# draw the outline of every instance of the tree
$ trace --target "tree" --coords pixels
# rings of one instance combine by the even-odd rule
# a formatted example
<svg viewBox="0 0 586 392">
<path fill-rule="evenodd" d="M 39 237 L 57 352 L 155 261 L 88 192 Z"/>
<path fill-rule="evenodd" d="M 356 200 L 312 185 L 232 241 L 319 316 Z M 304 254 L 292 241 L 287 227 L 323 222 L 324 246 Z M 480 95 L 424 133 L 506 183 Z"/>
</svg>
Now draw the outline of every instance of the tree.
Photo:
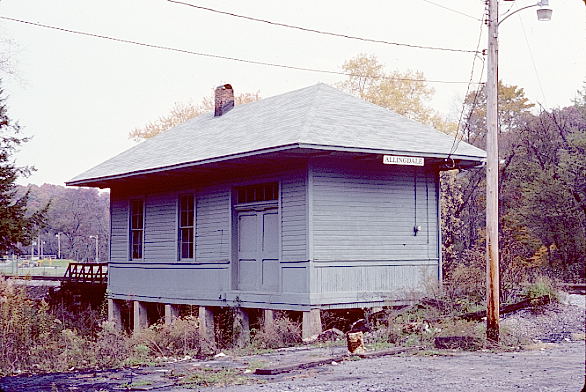
<svg viewBox="0 0 586 392">
<path fill-rule="evenodd" d="M 350 75 L 348 79 L 337 85 L 342 89 L 365 100 L 380 106 L 390 109 L 399 114 L 420 122 L 434 127 L 439 130 L 449 133 L 455 132 L 455 124 L 442 117 L 427 104 L 434 92 L 433 88 L 428 85 L 422 72 L 409 70 L 403 73 L 396 71 L 386 73 L 376 57 L 372 55 L 361 54 L 344 62 L 342 67 L 344 72 Z"/>
<path fill-rule="evenodd" d="M 548 111 L 543 110 L 539 115 L 532 115 L 529 110 L 534 105 L 525 98 L 522 88 L 500 84 L 499 103 L 500 132 L 499 203 L 501 271 L 501 288 L 505 293 L 522 279 L 529 279 L 532 273 L 546 273 L 565 280 L 585 275 L 583 261 L 586 256 L 586 130 L 586 101 L 582 95 L 574 101 L 574 106 Z M 464 264 L 471 252 L 480 255 L 484 252 L 485 194 L 484 169 L 476 169 L 455 174 L 442 174 L 442 186 L 446 191 L 442 195 L 443 221 L 443 239 L 446 276 L 454 266 L 449 263 Z M 484 92 L 482 88 L 466 98 L 468 115 L 465 124 L 465 137 L 480 147 L 484 144 L 485 126 Z"/>
<path fill-rule="evenodd" d="M 446 232 L 443 240 L 460 244 L 455 246 L 460 251 L 477 247 L 483 247 L 483 232 L 485 224 L 485 174 L 484 169 L 475 169 L 459 173 L 456 180 L 458 187 L 452 190 L 462 193 L 459 203 L 454 204 L 442 199 L 451 208 L 450 213 L 462 220 L 465 230 L 458 234 L 458 238 L 451 239 Z M 510 163 L 517 151 L 516 139 L 518 135 L 516 131 L 522 128 L 531 116 L 530 110 L 533 106 L 525 96 L 523 89 L 513 85 L 506 85 L 499 81 L 498 96 L 498 114 L 500 130 L 499 141 L 499 154 L 503 161 L 499 175 L 501 201 L 499 205 L 501 217 L 508 206 L 502 200 L 508 200 L 509 196 L 503 196 L 509 192 L 507 179 Z M 486 130 L 486 96 L 484 86 L 475 91 L 471 92 L 465 97 L 464 106 L 465 117 L 461 129 L 464 140 L 479 147 L 484 149 Z"/>
<path fill-rule="evenodd" d="M 507 207 L 503 216 L 504 224 L 523 228 L 527 238 L 531 240 L 533 246 L 528 249 L 532 258 L 543 249 L 542 262 L 570 275 L 584 276 L 584 259 L 586 255 L 586 159 L 586 118 L 583 114 L 583 107 L 576 106 L 544 112 L 527 122 L 526 126 L 516 132 L 518 142 L 514 157 L 511 160 L 506 186 L 510 190 L 505 194 Z"/>
<path fill-rule="evenodd" d="M 514 85 L 507 85 L 500 81 L 498 82 L 498 116 L 499 138 L 499 146 L 503 152 L 502 147 L 507 145 L 510 138 L 506 134 L 524 125 L 524 120 L 535 105 L 529 102 L 525 95 L 524 89 Z M 465 124 L 464 131 L 464 138 L 467 142 L 483 148 L 485 144 L 486 126 L 486 90 L 484 85 L 476 91 L 470 92 L 466 97 L 464 102 L 465 108 L 464 112 L 468 114 Z"/>
<path fill-rule="evenodd" d="M 44 253 L 57 255 L 58 245 L 56 234 L 60 233 L 61 257 L 81 261 L 95 261 L 95 240 L 90 238 L 90 236 L 98 235 L 99 254 L 101 260 L 107 260 L 109 239 L 109 196 L 107 192 L 102 192 L 92 188 L 68 188 L 57 185 L 45 184 L 41 186 L 31 185 L 27 188 L 19 186 L 19 193 L 29 192 L 29 209 L 35 209 L 52 201 L 47 212 L 46 226 L 39 234 L 39 239 L 44 242 Z"/>
<path fill-rule="evenodd" d="M 19 125 L 11 120 L 7 113 L 7 107 L 0 88 L 0 254 L 16 250 L 18 243 L 28 244 L 37 231 L 44 223 L 45 219 L 46 207 L 27 215 L 27 205 L 29 197 L 29 192 L 25 192 L 21 197 L 16 197 L 16 187 L 15 182 L 19 175 L 25 175 L 32 169 L 28 167 L 16 167 L 11 158 L 17 147 L 26 142 L 28 138 L 21 136 Z"/>
<path fill-rule="evenodd" d="M 175 103 L 168 114 L 160 116 L 159 118 L 148 123 L 144 126 L 140 128 L 136 128 L 129 133 L 129 137 L 137 141 L 147 139 L 156 136 L 162 132 L 181 124 L 204 113 L 214 109 L 214 101 L 207 97 L 202 99 L 201 104 L 185 103 Z M 258 101 L 260 98 L 259 92 L 254 93 L 241 93 L 235 97 L 235 104 L 238 105 Z"/>
</svg>

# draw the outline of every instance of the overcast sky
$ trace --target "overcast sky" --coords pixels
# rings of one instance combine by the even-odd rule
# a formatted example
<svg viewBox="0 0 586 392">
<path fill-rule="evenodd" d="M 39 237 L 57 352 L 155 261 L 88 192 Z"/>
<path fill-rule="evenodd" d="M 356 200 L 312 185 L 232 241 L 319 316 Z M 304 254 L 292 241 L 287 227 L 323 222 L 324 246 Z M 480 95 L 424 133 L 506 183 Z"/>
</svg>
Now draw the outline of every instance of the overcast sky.
<svg viewBox="0 0 586 392">
<path fill-rule="evenodd" d="M 335 85 L 343 76 L 270 67 L 180 53 L 83 36 L 0 19 L 1 50 L 12 59 L 14 75 L 0 73 L 11 117 L 17 120 L 34 139 L 23 147 L 17 157 L 19 165 L 34 165 L 38 171 L 19 183 L 60 184 L 133 145 L 127 133 L 166 113 L 175 102 L 198 102 L 220 83 L 231 83 L 236 92 L 259 92 L 263 98 L 322 82 Z M 0 0 L 0 16 L 9 17 L 63 28 L 203 53 L 302 67 L 339 71 L 344 61 L 361 53 L 376 55 L 389 71 L 421 70 L 429 80 L 469 81 L 473 55 L 468 53 L 416 49 L 327 36 L 222 15 L 160 0 L 111 0 L 93 1 L 71 0 Z M 403 43 L 474 50 L 477 44 L 484 7 L 482 0 L 434 0 L 452 11 L 425 0 L 289 1 L 183 0 L 190 3 L 263 19 L 321 30 Z M 537 22 L 534 8 L 519 12 L 500 26 L 500 78 L 506 83 L 523 87 L 528 98 L 548 108 L 568 106 L 586 79 L 586 8 L 582 0 L 549 0 L 554 11 L 552 22 Z M 456 118 L 467 84 L 430 83 L 436 90 L 431 106 L 446 115 Z M 501 2 L 501 11 L 529 5 L 534 1 Z M 486 30 L 479 48 L 486 48 Z M 480 80 L 478 62 L 474 80 Z"/>
</svg>

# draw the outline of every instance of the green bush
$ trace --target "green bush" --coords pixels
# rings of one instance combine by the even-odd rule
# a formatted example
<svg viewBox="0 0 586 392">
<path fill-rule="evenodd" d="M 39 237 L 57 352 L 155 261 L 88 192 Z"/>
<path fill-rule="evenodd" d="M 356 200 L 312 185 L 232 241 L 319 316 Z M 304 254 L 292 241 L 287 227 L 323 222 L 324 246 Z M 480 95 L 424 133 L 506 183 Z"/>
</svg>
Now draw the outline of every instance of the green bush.
<svg viewBox="0 0 586 392">
<path fill-rule="evenodd" d="M 559 301 L 559 293 L 550 279 L 542 276 L 537 278 L 534 282 L 526 287 L 523 291 L 522 296 L 527 299 L 535 299 L 544 296 L 548 296 L 551 301 Z"/>
</svg>

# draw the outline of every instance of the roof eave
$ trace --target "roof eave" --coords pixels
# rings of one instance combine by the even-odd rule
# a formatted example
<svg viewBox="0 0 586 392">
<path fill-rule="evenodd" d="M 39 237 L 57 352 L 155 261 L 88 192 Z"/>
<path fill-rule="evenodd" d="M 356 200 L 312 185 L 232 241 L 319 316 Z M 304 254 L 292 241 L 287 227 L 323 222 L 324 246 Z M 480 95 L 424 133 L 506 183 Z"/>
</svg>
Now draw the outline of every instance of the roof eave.
<svg viewBox="0 0 586 392">
<path fill-rule="evenodd" d="M 159 173 L 165 171 L 192 167 L 229 160 L 255 156 L 263 154 L 290 150 L 299 148 L 329 151 L 375 154 L 386 154 L 403 155 L 432 158 L 447 159 L 462 161 L 467 161 L 466 167 L 481 166 L 485 161 L 485 157 L 473 155 L 455 154 L 449 154 L 434 152 L 419 152 L 399 150 L 338 146 L 326 145 L 307 143 L 294 143 L 285 145 L 218 157 L 197 161 L 187 162 L 179 164 L 118 174 L 114 175 L 67 181 L 66 186 L 98 186 L 95 184 L 141 175 Z"/>
<path fill-rule="evenodd" d="M 186 168 L 225 161 L 228 160 L 249 157 L 269 153 L 282 151 L 299 148 L 299 144 L 297 143 L 251 151 L 242 153 L 234 154 L 212 158 L 196 161 L 187 162 L 174 165 L 164 166 L 155 168 L 122 173 L 114 175 L 72 180 L 65 182 L 66 186 L 93 186 L 91 184 L 126 178 L 141 175 L 158 173 L 171 170 Z"/>
</svg>

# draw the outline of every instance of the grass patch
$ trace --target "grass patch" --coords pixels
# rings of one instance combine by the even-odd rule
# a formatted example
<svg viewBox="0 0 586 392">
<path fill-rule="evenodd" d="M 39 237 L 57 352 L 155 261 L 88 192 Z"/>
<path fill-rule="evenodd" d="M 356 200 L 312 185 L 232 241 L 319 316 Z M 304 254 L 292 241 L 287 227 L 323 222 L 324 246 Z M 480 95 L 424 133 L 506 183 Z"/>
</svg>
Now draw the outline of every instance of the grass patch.
<svg viewBox="0 0 586 392">
<path fill-rule="evenodd" d="M 152 385 L 152 382 L 148 381 L 139 381 L 137 382 L 122 384 L 121 387 L 124 388 L 128 389 L 132 388 L 141 387 Z"/>
<path fill-rule="evenodd" d="M 253 371 L 253 372 L 257 369 L 262 369 L 266 367 L 268 363 L 266 361 L 260 360 L 255 360 L 248 362 L 248 364 L 247 369 Z"/>
<path fill-rule="evenodd" d="M 242 370 L 236 369 L 217 369 L 206 368 L 189 373 L 178 379 L 178 385 L 179 385 L 185 388 L 194 388 L 216 386 L 245 385 L 256 381 L 249 377 L 243 375 Z"/>
</svg>

